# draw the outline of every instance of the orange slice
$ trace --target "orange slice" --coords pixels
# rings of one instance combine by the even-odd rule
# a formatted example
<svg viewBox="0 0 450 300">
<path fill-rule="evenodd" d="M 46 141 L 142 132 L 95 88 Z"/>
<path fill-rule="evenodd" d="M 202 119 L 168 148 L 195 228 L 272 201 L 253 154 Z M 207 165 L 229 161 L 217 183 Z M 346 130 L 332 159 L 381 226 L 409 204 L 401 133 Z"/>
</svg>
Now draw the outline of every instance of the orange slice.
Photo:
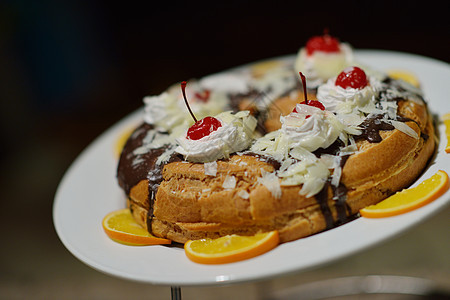
<svg viewBox="0 0 450 300">
<path fill-rule="evenodd" d="M 445 150 L 446 153 L 450 153 L 450 113 L 446 113 L 442 118 L 443 121 L 445 125 L 446 129 L 445 128 L 445 133 L 447 140 L 447 142 Z"/>
<path fill-rule="evenodd" d="M 404 81 L 418 88 L 420 87 L 420 83 L 419 80 L 416 75 L 411 72 L 403 70 L 390 70 L 387 72 L 390 77 L 394 79 L 399 79 Z"/>
<path fill-rule="evenodd" d="M 110 238 L 115 241 L 122 244 L 137 246 L 166 244 L 170 244 L 171 240 L 156 237 L 150 234 L 136 222 L 131 214 L 130 210 L 126 208 L 126 209 L 117 210 L 110 213 L 105 216 L 102 222 L 103 229 Z"/>
<path fill-rule="evenodd" d="M 133 130 L 131 129 L 127 129 L 129 130 L 126 130 L 120 134 L 115 143 L 114 150 L 115 155 L 117 158 L 121 156 L 120 155 L 122 151 L 124 146 L 128 139 L 131 135 Z"/>
<path fill-rule="evenodd" d="M 251 68 L 252 72 L 255 77 L 261 77 L 272 69 L 274 69 L 282 65 L 282 62 L 278 60 L 267 60 L 269 61 L 265 61 L 257 63 L 251 66 Z"/>
<path fill-rule="evenodd" d="M 364 217 L 371 218 L 379 218 L 397 215 L 408 212 L 425 205 L 436 199 L 446 192 L 449 188 L 449 177 L 445 171 L 440 170 L 430 178 L 423 181 L 418 186 L 401 191 L 375 205 L 372 205 L 360 210 L 360 214 Z"/>
<path fill-rule="evenodd" d="M 229 235 L 215 239 L 203 239 L 186 242 L 184 247 L 186 255 L 189 259 L 195 262 L 205 264 L 221 264 L 239 261 L 251 258 L 262 254 L 276 247 L 279 243 L 279 238 L 278 231 L 270 231 L 272 232 L 261 233 L 251 236 L 247 236 Z"/>
</svg>

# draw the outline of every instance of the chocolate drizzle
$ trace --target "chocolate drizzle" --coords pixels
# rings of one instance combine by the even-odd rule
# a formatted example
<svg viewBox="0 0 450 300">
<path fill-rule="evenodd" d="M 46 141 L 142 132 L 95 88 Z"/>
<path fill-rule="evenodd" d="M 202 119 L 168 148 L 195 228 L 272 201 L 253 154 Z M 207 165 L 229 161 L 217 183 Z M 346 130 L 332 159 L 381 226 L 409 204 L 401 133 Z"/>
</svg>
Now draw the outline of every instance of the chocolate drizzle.
<svg viewBox="0 0 450 300">
<path fill-rule="evenodd" d="M 148 200 L 149 204 L 147 219 L 148 231 L 151 232 L 151 220 L 153 217 L 153 206 L 157 190 L 163 178 L 162 175 L 162 170 L 165 164 L 176 161 L 181 161 L 182 159 L 178 154 L 174 153 L 170 156 L 167 162 L 159 164 L 156 163 L 161 154 L 168 150 L 169 145 L 154 149 L 150 149 L 146 152 L 136 154 L 135 150 L 143 145 L 144 140 L 148 132 L 153 129 L 153 126 L 145 123 L 136 129 L 127 142 L 124 148 L 119 161 L 117 173 L 117 176 L 119 184 L 129 197 L 132 187 L 133 187 L 143 180 L 148 180 Z"/>
<path fill-rule="evenodd" d="M 278 170 L 281 166 L 281 163 L 275 159 L 273 157 L 255 153 L 250 151 L 247 151 L 242 154 L 249 156 L 252 156 L 256 158 L 261 161 L 265 162 L 273 166 L 274 170 Z"/>
<path fill-rule="evenodd" d="M 378 143 L 382 141 L 380 134 L 380 130 L 393 130 L 396 128 L 392 125 L 383 120 L 383 115 L 376 115 L 371 117 L 366 118 L 359 126 L 362 130 L 361 134 L 354 137 L 357 139 L 365 139 L 371 143 Z"/>
<path fill-rule="evenodd" d="M 351 220 L 351 210 L 346 201 L 347 199 L 347 188 L 343 183 L 339 183 L 337 187 L 331 184 L 331 178 L 328 178 L 324 185 L 322 189 L 319 193 L 314 196 L 318 204 L 325 219 L 326 225 L 327 230 L 332 228 L 343 224 Z M 335 222 L 331 212 L 328 199 L 330 198 L 329 192 L 331 191 L 334 202 L 335 207 L 337 212 L 337 221 Z M 340 165 L 342 169 L 349 156 L 350 155 L 346 155 L 341 157 Z"/>
<path fill-rule="evenodd" d="M 315 195 L 315 198 L 320 207 L 322 213 L 324 217 L 326 224 L 326 228 L 327 230 L 333 228 L 334 222 L 332 214 L 330 208 L 328 204 L 328 200 L 329 182 L 327 181 L 322 189 L 319 193 Z"/>
<path fill-rule="evenodd" d="M 426 102 L 422 95 L 418 91 L 404 85 L 401 81 L 393 79 L 387 76 L 382 82 L 384 84 L 384 88 L 380 91 L 379 95 L 379 99 L 382 99 L 388 101 L 398 101 L 408 99 L 415 99 L 421 101 L 426 104 Z"/>
</svg>

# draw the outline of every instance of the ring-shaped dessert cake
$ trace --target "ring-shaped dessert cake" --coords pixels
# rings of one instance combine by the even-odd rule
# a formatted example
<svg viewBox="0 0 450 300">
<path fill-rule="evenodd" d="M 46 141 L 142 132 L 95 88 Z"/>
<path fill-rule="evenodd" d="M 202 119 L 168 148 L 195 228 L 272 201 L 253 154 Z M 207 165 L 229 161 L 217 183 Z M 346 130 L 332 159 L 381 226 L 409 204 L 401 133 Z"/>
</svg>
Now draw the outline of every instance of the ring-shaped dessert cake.
<svg viewBox="0 0 450 300">
<path fill-rule="evenodd" d="M 311 38 L 305 47 L 300 50 L 295 63 L 281 59 L 256 64 L 188 82 L 184 91 L 176 84 L 160 95 L 145 97 L 144 122 L 134 130 L 124 147 L 118 165 L 117 180 L 127 196 L 127 204 L 136 220 L 152 234 L 182 243 L 192 239 L 215 238 L 229 234 L 252 235 L 256 233 L 278 230 L 281 242 L 290 241 L 332 228 L 357 217 L 360 209 L 378 202 L 411 184 L 425 168 L 435 149 L 435 138 L 432 118 L 420 89 L 360 64 L 353 59 L 351 47 L 328 35 Z M 303 89 L 299 71 L 306 75 L 306 85 Z M 188 111 L 198 118 L 195 122 Z M 189 101 L 189 111 L 186 107 L 185 101 Z"/>
</svg>

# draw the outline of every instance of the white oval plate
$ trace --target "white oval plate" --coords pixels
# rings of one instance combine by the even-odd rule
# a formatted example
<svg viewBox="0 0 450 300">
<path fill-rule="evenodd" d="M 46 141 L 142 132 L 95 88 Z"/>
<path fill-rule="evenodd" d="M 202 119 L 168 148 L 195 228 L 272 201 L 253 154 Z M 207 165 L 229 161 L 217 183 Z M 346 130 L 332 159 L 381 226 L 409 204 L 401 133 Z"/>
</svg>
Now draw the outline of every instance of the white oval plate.
<svg viewBox="0 0 450 300">
<path fill-rule="evenodd" d="M 127 129 L 139 124 L 142 118 L 142 110 L 139 110 L 112 127 L 91 144 L 75 161 L 62 179 L 56 194 L 53 209 L 53 217 L 56 230 L 62 242 L 73 255 L 91 267 L 105 273 L 127 279 L 163 285 L 205 285 L 231 283 L 262 279 L 298 271 L 304 271 L 363 250 L 394 236 L 412 227 L 442 209 L 450 202 L 450 191 L 428 205 L 408 213 L 390 218 L 376 219 L 359 218 L 342 226 L 296 241 L 283 244 L 263 255 L 245 261 L 222 265 L 203 265 L 194 263 L 187 259 L 182 248 L 177 247 L 157 246 L 135 247 L 118 244 L 109 239 L 103 231 L 101 224 L 103 218 L 107 213 L 125 207 L 125 195 L 118 185 L 115 177 L 117 160 L 114 154 L 114 149 L 117 138 Z M 355 57 L 361 62 L 380 70 L 400 69 L 412 71 L 419 77 L 432 112 L 441 116 L 450 110 L 450 85 L 447 81 L 450 77 L 450 66 L 443 62 L 420 56 L 396 52 L 372 50 L 358 50 Z M 438 125 L 441 142 L 437 154 L 432 163 L 417 182 L 428 178 L 441 168 L 450 174 L 450 155 L 444 152 L 446 140 L 443 123 Z M 281 58 L 293 60 L 293 56 Z"/>
</svg>

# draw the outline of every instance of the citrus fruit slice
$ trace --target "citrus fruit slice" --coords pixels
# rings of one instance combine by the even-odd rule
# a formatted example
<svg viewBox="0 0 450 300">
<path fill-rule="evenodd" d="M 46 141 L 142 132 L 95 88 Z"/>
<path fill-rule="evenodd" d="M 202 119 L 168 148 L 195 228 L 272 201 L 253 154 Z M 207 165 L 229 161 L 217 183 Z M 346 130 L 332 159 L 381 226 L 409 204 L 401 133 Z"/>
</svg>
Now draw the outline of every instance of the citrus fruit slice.
<svg viewBox="0 0 450 300">
<path fill-rule="evenodd" d="M 387 72 L 390 77 L 394 79 L 399 79 L 404 81 L 418 88 L 420 87 L 420 83 L 419 80 L 416 75 L 410 72 L 403 70 L 391 70 Z"/>
<path fill-rule="evenodd" d="M 281 66 L 281 62 L 278 60 L 267 60 L 269 61 L 265 61 L 258 63 L 257 63 L 251 66 L 251 69 L 254 76 L 257 77 L 263 76 L 265 74 L 270 70 L 278 67 Z"/>
<path fill-rule="evenodd" d="M 276 247 L 279 243 L 279 238 L 278 231 L 270 231 L 272 232 L 261 233 L 251 236 L 229 235 L 215 239 L 209 239 L 191 240 L 185 243 L 184 247 L 186 255 L 189 259 L 195 262 L 205 264 L 221 264 L 239 261 L 251 258 L 262 254 Z"/>
<path fill-rule="evenodd" d="M 442 118 L 446 128 L 445 130 L 445 134 L 447 139 L 447 142 L 445 150 L 446 153 L 450 153 L 450 113 L 446 113 Z"/>
<path fill-rule="evenodd" d="M 137 246 L 166 244 L 170 244 L 171 240 L 156 237 L 150 234 L 135 221 L 131 214 L 130 210 L 126 208 L 126 209 L 117 210 L 110 213 L 105 216 L 102 222 L 103 229 L 110 238 L 115 241 L 122 244 Z"/>
<path fill-rule="evenodd" d="M 407 212 L 423 206 L 438 198 L 449 189 L 449 177 L 445 171 L 440 170 L 430 178 L 425 180 L 415 187 L 403 190 L 382 201 L 377 204 L 369 206 L 360 210 L 360 214 L 364 217 L 371 218 L 379 218 L 393 216 Z"/>
</svg>

